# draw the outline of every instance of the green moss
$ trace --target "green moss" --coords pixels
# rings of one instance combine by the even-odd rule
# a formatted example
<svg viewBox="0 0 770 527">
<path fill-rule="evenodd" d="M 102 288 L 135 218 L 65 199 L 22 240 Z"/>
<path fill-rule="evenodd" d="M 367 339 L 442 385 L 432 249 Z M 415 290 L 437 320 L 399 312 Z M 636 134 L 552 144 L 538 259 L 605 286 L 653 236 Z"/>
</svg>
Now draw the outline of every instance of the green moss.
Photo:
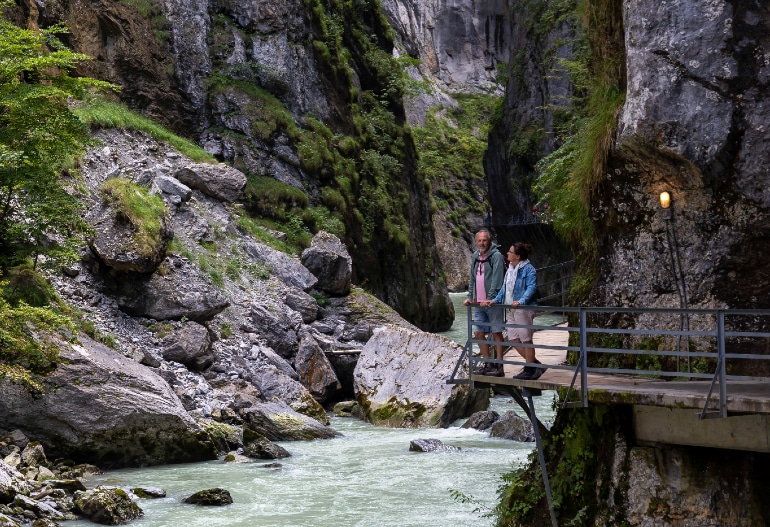
<svg viewBox="0 0 770 527">
<path fill-rule="evenodd" d="M 136 230 L 135 241 L 137 253 L 143 256 L 149 256 L 153 255 L 157 247 L 161 242 L 162 221 L 168 214 L 166 207 L 159 195 L 151 194 L 144 188 L 124 178 L 118 177 L 109 180 L 102 185 L 101 190 L 110 200 L 120 216 L 128 220 Z"/>
<path fill-rule="evenodd" d="M 573 409 L 559 412 L 550 433 L 543 438 L 544 449 L 555 510 L 560 525 L 592 525 L 602 506 L 595 497 L 607 495 L 610 480 L 611 462 L 605 464 L 604 459 L 611 459 L 617 434 L 630 425 L 630 413 L 624 407 L 595 405 L 589 408 Z M 497 526 L 533 525 L 548 524 L 550 521 L 540 469 L 536 453 L 532 453 L 527 468 L 503 475 L 504 485 L 501 489 L 501 500 L 496 510 Z M 609 512 L 611 525 L 622 525 L 625 520 L 622 510 L 616 509 Z"/>
</svg>

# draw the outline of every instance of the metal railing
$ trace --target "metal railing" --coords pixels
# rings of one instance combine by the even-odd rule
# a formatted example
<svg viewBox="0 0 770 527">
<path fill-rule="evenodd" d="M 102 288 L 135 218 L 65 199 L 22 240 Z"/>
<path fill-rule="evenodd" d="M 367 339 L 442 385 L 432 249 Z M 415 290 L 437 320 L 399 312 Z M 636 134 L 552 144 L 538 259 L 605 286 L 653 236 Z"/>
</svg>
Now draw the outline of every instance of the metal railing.
<svg viewBox="0 0 770 527">
<path fill-rule="evenodd" d="M 516 343 L 518 347 L 565 351 L 572 364 L 545 365 L 507 359 L 485 359 L 472 353 L 473 345 L 488 344 L 493 358 L 495 345 L 512 346 L 514 342 L 473 339 L 472 306 L 468 306 L 468 340 L 449 382 L 456 382 L 460 365 L 466 361 L 470 372 L 468 382 L 474 384 L 474 368 L 483 364 L 505 364 L 545 368 L 549 370 L 567 370 L 574 373 L 562 406 L 588 406 L 589 374 L 637 376 L 666 380 L 711 381 L 700 418 L 727 417 L 727 388 L 731 381 L 770 381 L 770 347 L 770 310 L 630 308 L 608 307 L 559 307 L 570 321 L 568 326 L 524 325 L 505 323 L 504 328 L 548 329 L 576 334 L 566 346 Z M 508 307 L 496 304 L 493 309 L 530 309 L 536 311 L 554 311 L 554 307 L 540 306 Z M 715 388 L 718 393 L 716 411 L 708 411 Z M 689 317 L 689 329 L 681 329 L 680 322 L 683 316 Z M 577 404 L 571 401 L 572 391 L 579 393 Z M 681 339 L 687 340 L 687 351 L 681 351 Z M 579 375 L 580 388 L 574 388 Z"/>
</svg>

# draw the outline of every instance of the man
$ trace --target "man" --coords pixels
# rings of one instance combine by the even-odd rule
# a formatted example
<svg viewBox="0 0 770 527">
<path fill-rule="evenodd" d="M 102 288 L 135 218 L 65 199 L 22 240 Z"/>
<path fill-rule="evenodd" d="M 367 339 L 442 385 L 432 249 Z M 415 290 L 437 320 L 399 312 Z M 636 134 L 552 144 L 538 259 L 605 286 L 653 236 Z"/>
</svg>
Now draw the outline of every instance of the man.
<svg viewBox="0 0 770 527">
<path fill-rule="evenodd" d="M 465 306 L 494 299 L 502 286 L 505 270 L 505 258 L 499 250 L 497 244 L 492 243 L 489 230 L 483 228 L 476 233 L 475 242 L 478 250 L 473 253 L 470 268 L 470 276 L 467 299 L 462 302 Z M 487 334 L 491 332 L 494 341 L 503 342 L 503 310 L 498 308 L 476 306 L 473 313 L 474 329 L 474 340 L 488 340 Z M 504 376 L 502 364 L 486 364 L 474 373 L 493 376 Z M 482 357 L 490 358 L 490 344 L 478 344 Z M 496 346 L 496 358 L 502 360 L 505 347 L 501 344 Z"/>
</svg>

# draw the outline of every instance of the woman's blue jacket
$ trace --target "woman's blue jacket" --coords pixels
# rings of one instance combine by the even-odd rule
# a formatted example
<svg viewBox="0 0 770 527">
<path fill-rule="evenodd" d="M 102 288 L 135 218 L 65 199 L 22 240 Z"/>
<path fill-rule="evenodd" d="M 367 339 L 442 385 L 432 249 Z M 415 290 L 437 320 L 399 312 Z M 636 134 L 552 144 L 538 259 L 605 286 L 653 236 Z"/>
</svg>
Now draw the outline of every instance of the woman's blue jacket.
<svg viewBox="0 0 770 527">
<path fill-rule="evenodd" d="M 536 305 L 536 292 L 537 286 L 536 275 L 536 271 L 533 265 L 528 262 L 518 271 L 513 291 L 513 296 L 514 300 L 518 301 L 520 305 Z M 503 284 L 493 302 L 496 304 L 503 303 L 505 298 L 505 278 Z"/>
</svg>

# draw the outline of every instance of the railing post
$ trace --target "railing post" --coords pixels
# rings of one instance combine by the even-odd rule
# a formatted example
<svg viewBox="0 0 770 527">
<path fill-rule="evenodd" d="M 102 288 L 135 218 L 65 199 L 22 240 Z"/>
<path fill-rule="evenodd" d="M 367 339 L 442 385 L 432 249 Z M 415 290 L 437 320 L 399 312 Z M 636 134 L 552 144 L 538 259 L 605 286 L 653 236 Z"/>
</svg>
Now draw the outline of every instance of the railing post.
<svg viewBox="0 0 770 527">
<path fill-rule="evenodd" d="M 726 384 L 726 351 L 725 338 L 724 315 L 724 310 L 718 310 L 717 315 L 717 332 L 718 352 L 719 376 L 720 380 L 719 389 L 720 389 L 719 404 L 720 417 L 724 418 L 727 417 Z"/>
<path fill-rule="evenodd" d="M 579 311 L 580 343 L 580 355 L 581 385 L 581 395 L 583 408 L 588 406 L 587 370 L 587 347 L 586 320 L 587 318 L 585 309 L 581 307 Z"/>
<path fill-rule="evenodd" d="M 473 323 L 472 316 L 472 307 L 473 306 L 469 305 L 466 307 L 467 311 L 467 321 L 468 341 L 467 339 L 468 347 L 468 374 L 470 381 L 470 386 L 472 390 L 475 387 L 473 377 L 473 336 L 472 327 Z"/>
</svg>

